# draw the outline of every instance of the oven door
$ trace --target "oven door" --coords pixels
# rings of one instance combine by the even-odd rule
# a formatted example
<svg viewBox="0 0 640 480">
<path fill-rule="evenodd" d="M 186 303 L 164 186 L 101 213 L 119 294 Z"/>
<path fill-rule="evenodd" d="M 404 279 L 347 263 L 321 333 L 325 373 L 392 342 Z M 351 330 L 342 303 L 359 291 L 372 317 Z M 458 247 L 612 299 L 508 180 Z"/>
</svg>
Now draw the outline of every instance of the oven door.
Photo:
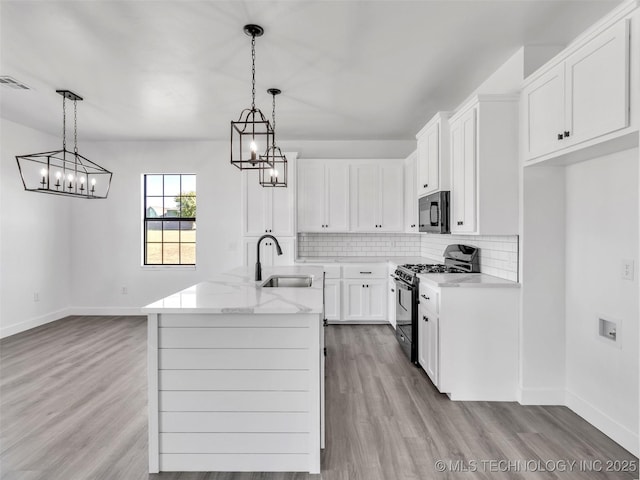
<svg viewBox="0 0 640 480">
<path fill-rule="evenodd" d="M 408 344 L 412 344 L 412 326 L 415 306 L 414 303 L 415 298 L 414 294 L 415 288 L 396 278 L 396 329 L 398 333 L 402 333 Z"/>
</svg>

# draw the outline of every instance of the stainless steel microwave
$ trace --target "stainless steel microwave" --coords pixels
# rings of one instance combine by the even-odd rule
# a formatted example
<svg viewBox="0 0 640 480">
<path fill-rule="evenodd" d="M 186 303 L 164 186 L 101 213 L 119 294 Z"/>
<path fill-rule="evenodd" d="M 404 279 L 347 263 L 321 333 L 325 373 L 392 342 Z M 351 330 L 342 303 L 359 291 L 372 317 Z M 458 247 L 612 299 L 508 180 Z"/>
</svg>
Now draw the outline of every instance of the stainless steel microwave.
<svg viewBox="0 0 640 480">
<path fill-rule="evenodd" d="M 441 191 L 419 198 L 419 232 L 439 233 L 441 234 L 450 233 L 449 214 L 449 191 Z"/>
</svg>

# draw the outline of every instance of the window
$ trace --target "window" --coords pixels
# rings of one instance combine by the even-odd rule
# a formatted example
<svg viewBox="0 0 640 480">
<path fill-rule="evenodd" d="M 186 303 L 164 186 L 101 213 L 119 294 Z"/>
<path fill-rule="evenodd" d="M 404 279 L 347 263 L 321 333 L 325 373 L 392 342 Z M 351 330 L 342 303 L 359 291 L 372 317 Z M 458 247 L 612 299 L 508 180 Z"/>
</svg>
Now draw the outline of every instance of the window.
<svg viewBox="0 0 640 480">
<path fill-rule="evenodd" d="M 144 240 L 144 265 L 195 265 L 196 261 L 196 175 L 190 174 L 146 174 L 143 179 L 144 197 L 144 218 L 143 222 Z"/>
</svg>

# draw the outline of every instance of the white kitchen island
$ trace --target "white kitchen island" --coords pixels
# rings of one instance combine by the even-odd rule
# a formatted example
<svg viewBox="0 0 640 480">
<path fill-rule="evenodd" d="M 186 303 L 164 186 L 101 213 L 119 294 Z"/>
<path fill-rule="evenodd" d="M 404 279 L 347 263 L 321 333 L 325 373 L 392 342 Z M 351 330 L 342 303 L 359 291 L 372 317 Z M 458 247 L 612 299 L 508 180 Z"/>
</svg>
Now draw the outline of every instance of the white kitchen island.
<svg viewBox="0 0 640 480">
<path fill-rule="evenodd" d="M 253 268 L 240 268 L 198 284 L 146 306 L 143 310 L 148 316 L 149 466 L 150 473 L 162 471 L 293 471 L 320 473 L 320 456 L 322 429 L 323 356 L 324 338 L 322 334 L 323 302 L 323 269 L 311 266 L 264 268 L 262 282 L 255 282 Z M 299 288 L 289 287 L 268 288 L 261 286 L 270 276 L 276 275 L 312 275 L 312 286 Z"/>
</svg>

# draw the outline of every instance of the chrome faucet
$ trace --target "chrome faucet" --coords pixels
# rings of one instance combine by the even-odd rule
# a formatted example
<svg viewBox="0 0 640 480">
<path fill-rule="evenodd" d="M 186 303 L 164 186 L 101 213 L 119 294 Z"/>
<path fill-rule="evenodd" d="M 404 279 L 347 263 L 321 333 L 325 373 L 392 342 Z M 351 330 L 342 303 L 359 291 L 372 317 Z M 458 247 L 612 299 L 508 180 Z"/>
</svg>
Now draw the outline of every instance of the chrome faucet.
<svg viewBox="0 0 640 480">
<path fill-rule="evenodd" d="M 282 250 L 277 239 L 272 235 L 267 234 L 260 237 L 257 243 L 257 261 L 255 265 L 255 281 L 259 281 L 262 280 L 262 272 L 260 260 L 260 244 L 265 238 L 269 238 L 275 241 L 276 249 L 278 255 L 282 255 Z"/>
</svg>

